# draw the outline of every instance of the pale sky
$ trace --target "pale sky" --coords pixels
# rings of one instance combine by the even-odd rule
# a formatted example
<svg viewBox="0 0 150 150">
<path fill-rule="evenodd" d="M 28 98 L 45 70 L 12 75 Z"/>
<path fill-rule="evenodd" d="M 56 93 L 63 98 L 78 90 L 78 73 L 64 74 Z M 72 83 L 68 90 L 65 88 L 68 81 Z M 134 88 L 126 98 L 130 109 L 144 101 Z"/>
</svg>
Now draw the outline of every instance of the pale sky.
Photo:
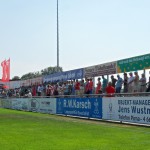
<svg viewBox="0 0 150 150">
<path fill-rule="evenodd" d="M 64 71 L 76 69 L 118 60 L 131 57 L 150 53 L 150 0 L 59 0 L 59 10 L 60 52 L 60 65 Z M 57 23 L 56 20 L 56 4 L 57 0 L 0 0 L 0 63 L 5 59 L 11 59 L 11 78 L 17 75 L 20 77 L 25 74 L 30 72 L 39 71 L 50 66 L 55 66 L 57 65 L 56 28 Z M 0 77 L 2 74 L 2 68 L 0 68 Z"/>
</svg>

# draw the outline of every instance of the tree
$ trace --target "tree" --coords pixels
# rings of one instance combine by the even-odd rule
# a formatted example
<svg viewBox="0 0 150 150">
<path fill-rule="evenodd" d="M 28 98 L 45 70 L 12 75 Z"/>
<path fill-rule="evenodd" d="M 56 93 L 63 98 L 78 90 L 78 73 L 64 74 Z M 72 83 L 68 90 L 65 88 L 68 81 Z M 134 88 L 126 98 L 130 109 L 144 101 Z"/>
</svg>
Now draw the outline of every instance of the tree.
<svg viewBox="0 0 150 150">
<path fill-rule="evenodd" d="M 28 73 L 22 76 L 21 79 L 24 80 L 35 78 L 40 76 L 42 75 L 38 72 L 31 72 L 29 73 Z"/>
<path fill-rule="evenodd" d="M 46 68 L 42 70 L 41 69 L 41 74 L 44 75 L 55 74 L 53 73 L 62 72 L 63 71 L 62 67 L 57 67 L 59 68 L 55 67 L 50 67 Z"/>
<path fill-rule="evenodd" d="M 20 77 L 18 76 L 14 76 L 12 79 L 12 81 L 15 81 L 20 80 Z"/>
<path fill-rule="evenodd" d="M 31 72 L 26 74 L 21 77 L 21 80 L 25 80 L 35 78 L 46 75 L 53 74 L 58 72 L 62 72 L 63 68 L 62 70 L 62 67 L 57 67 L 59 68 L 55 67 L 50 67 L 46 68 L 40 71 L 35 72 Z"/>
</svg>

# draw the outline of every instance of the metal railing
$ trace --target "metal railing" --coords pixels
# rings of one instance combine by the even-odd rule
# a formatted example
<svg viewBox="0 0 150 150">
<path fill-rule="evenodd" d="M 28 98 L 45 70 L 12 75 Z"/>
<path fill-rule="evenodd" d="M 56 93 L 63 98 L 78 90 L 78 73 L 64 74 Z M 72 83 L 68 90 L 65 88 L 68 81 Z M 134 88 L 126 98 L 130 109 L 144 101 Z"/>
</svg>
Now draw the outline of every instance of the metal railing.
<svg viewBox="0 0 150 150">
<path fill-rule="evenodd" d="M 45 96 L 46 95 L 38 96 L 34 96 L 30 97 L 24 96 L 18 96 L 20 97 L 16 96 L 9 97 L 7 96 L 2 96 L 1 94 L 0 98 L 94 98 L 98 97 L 96 98 L 101 97 L 135 97 L 133 96 L 139 97 L 146 96 L 150 96 L 150 92 L 138 92 L 134 93 L 121 93 L 107 94 L 103 93 L 105 94 L 90 94 L 74 95 L 59 95 Z"/>
</svg>

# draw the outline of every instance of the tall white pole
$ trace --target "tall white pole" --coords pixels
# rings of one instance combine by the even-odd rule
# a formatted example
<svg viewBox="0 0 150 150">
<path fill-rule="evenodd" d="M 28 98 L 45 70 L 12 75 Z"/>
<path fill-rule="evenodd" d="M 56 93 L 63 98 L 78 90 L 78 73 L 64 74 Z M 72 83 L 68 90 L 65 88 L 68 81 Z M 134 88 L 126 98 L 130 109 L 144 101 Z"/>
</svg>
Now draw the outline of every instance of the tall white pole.
<svg viewBox="0 0 150 150">
<path fill-rule="evenodd" d="M 58 4 L 58 0 L 57 1 L 57 71 L 59 71 L 59 15 L 58 17 L 59 13 L 58 11 L 59 9 L 58 5 L 59 6 Z"/>
</svg>

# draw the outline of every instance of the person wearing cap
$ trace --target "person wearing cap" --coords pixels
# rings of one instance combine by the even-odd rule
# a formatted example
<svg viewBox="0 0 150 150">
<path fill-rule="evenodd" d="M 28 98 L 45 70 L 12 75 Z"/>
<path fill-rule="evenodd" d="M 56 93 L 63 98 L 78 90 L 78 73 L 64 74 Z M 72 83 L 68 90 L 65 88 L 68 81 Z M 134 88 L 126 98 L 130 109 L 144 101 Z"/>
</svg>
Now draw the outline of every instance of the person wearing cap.
<svg viewBox="0 0 150 150">
<path fill-rule="evenodd" d="M 124 86 L 124 93 L 127 93 L 128 91 L 128 78 L 127 73 L 124 73 L 124 78 L 123 82 Z"/>
<path fill-rule="evenodd" d="M 133 89 L 134 83 L 133 84 L 134 78 L 132 72 L 130 72 L 129 75 L 130 77 L 128 79 L 128 93 L 133 93 Z"/>
<path fill-rule="evenodd" d="M 116 93 L 120 93 L 121 91 L 122 86 L 123 82 L 123 79 L 119 76 L 121 75 L 117 75 L 118 81 L 117 79 L 116 88 Z"/>
</svg>

